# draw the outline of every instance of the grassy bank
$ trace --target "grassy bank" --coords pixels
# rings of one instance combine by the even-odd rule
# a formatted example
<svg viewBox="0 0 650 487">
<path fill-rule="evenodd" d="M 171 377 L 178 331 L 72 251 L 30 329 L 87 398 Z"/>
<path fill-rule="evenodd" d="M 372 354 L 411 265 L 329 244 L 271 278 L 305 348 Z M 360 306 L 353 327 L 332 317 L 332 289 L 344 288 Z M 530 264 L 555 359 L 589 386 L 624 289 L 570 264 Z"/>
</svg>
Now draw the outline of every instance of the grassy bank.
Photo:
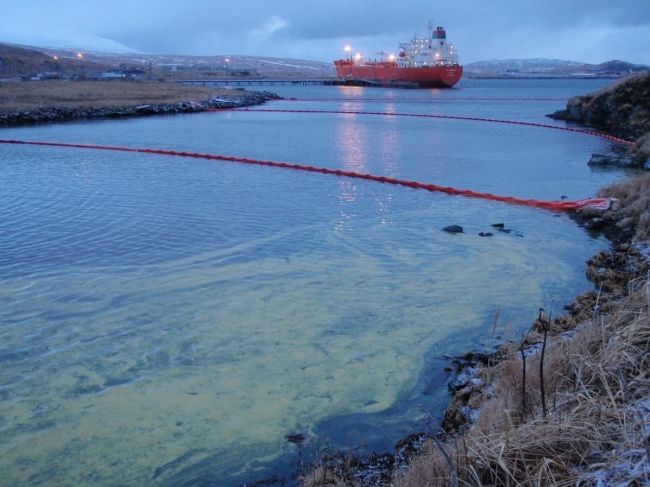
<svg viewBox="0 0 650 487">
<path fill-rule="evenodd" d="M 214 96 L 225 98 L 235 98 L 241 95 L 240 91 L 197 86 L 188 86 L 177 83 L 144 83 L 125 81 L 100 82 L 96 81 L 71 81 L 49 80 L 43 81 L 0 83 L 0 115 L 20 111 L 38 110 L 66 107 L 72 109 L 91 107 L 95 108 L 118 107 L 129 108 L 146 104 L 157 105 L 180 103 L 192 101 L 208 100 Z"/>
</svg>

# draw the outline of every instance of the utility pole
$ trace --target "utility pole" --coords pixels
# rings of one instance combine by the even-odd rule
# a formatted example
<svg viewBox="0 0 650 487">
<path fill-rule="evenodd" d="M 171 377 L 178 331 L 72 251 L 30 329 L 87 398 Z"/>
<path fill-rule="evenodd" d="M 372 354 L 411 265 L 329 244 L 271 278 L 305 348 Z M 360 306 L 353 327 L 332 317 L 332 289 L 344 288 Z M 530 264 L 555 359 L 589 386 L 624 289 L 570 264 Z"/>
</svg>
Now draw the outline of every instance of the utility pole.
<svg viewBox="0 0 650 487">
<path fill-rule="evenodd" d="M 77 64 L 77 81 L 79 81 L 84 75 L 83 66 L 81 66 L 81 70 L 80 71 L 80 66 L 81 65 Z M 77 57 L 79 60 L 80 62 L 83 58 L 83 56 L 81 53 L 77 53 Z"/>
</svg>

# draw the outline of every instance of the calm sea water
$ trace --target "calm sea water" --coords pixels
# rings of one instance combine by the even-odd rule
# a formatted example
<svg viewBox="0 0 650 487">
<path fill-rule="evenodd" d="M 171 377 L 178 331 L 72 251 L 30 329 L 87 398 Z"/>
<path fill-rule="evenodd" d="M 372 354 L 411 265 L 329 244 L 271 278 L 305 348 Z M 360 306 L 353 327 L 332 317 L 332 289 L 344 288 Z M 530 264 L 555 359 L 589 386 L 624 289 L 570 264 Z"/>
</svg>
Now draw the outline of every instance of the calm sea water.
<svg viewBox="0 0 650 487">
<path fill-rule="evenodd" d="M 45 147 L 1 145 L 0 178 L 0 468 L 3 485 L 237 485 L 288 472 L 298 460 L 312 460 L 326 441 L 338 446 L 366 443 L 366 450 L 387 451 L 401 437 L 420 428 L 427 413 L 439 419 L 448 401 L 441 354 L 491 348 L 500 342 L 490 336 L 495 312 L 500 309 L 498 336 L 516 340 L 533 321 L 540 306 L 557 313 L 575 295 L 593 287 L 584 277 L 586 259 L 608 245 L 602 238 L 588 235 L 564 214 L 294 170 L 146 154 Z M 347 114 L 254 112 L 250 110 L 4 129 L 0 138 L 183 150 L 323 166 L 528 198 L 549 199 L 590 197 L 601 187 L 626 177 L 623 172 L 596 170 L 586 165 L 591 153 L 608 148 L 608 142 L 587 135 L 522 126 L 467 121 Z M 398 90 L 328 87 L 274 87 L 280 95 L 299 99 L 271 102 L 263 108 L 438 114 L 507 119 L 562 125 L 544 116 L 566 104 L 560 100 L 605 86 L 601 80 L 464 80 L 453 90 Z M 451 223 L 463 226 L 466 233 L 452 236 L 440 230 Z M 308 445 L 299 447 L 286 440 L 289 434 L 303 434 Z M 490 225 L 502 221 L 511 233 L 496 233 Z M 481 239 L 477 233 L 491 231 L 496 235 Z"/>
</svg>

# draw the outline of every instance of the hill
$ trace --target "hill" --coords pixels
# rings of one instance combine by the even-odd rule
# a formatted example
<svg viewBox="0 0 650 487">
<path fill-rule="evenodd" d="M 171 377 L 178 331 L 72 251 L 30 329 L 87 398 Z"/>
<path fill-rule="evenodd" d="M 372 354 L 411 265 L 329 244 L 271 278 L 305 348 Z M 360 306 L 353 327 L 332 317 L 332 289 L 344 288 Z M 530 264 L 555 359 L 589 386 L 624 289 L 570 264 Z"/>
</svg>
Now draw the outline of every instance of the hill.
<svg viewBox="0 0 650 487">
<path fill-rule="evenodd" d="M 229 76 L 235 78 L 263 77 L 272 78 L 331 78 L 337 75 L 331 60 L 321 62 L 295 59 L 242 55 L 224 55 L 202 56 L 154 54 L 141 53 L 109 40 L 94 38 L 79 38 L 57 41 L 42 40 L 43 44 L 50 47 L 31 47 L 0 43 L 0 79 L 18 76 L 29 76 L 55 71 L 71 77 L 86 71 L 128 68 L 149 72 L 153 78 L 167 80 L 212 78 Z M 647 70 L 648 66 L 634 64 L 623 61 L 613 60 L 596 65 L 567 60 L 537 58 L 531 59 L 490 60 L 471 63 L 464 66 L 464 77 L 554 77 L 583 76 L 618 77 L 631 72 Z M 72 45 L 85 46 L 85 50 L 72 49 Z"/>
<path fill-rule="evenodd" d="M 583 63 L 554 59 L 535 58 L 533 59 L 525 59 L 491 60 L 469 63 L 464 66 L 464 70 L 466 74 L 498 75 L 508 72 L 549 73 L 556 69 L 563 68 L 569 66 L 574 67 L 583 66 Z"/>
<path fill-rule="evenodd" d="M 113 64 L 109 62 L 99 62 L 86 60 L 75 53 L 60 51 L 47 53 L 38 49 L 0 44 L 0 79 L 23 77 L 31 77 L 48 73 L 54 77 L 75 76 L 85 69 L 113 69 Z"/>
<path fill-rule="evenodd" d="M 518 76 L 522 77 L 541 76 L 555 77 L 570 76 L 611 76 L 615 77 L 632 72 L 648 70 L 648 66 L 634 64 L 623 61 L 614 60 L 595 65 L 565 60 L 539 58 L 529 59 L 493 60 L 470 63 L 464 66 L 465 75 L 473 77 Z"/>
<path fill-rule="evenodd" d="M 21 76 L 31 77 L 42 73 L 57 72 L 64 76 L 73 77 L 87 72 L 126 68 L 149 73 L 150 68 L 152 78 L 169 80 L 211 78 L 220 77 L 288 77 L 329 78 L 337 76 L 332 62 L 318 62 L 294 59 L 244 55 L 199 56 L 146 54 L 134 52 L 110 52 L 94 51 L 82 52 L 60 48 L 36 48 L 0 43 L 0 79 Z"/>
<path fill-rule="evenodd" d="M 140 52 L 115 41 L 97 36 L 88 34 L 81 35 L 81 34 L 68 33 L 60 35 L 56 38 L 51 38 L 39 36 L 30 36 L 17 34 L 9 35 L 5 34 L 1 42 L 22 47 L 35 47 L 41 49 L 64 49 L 73 52 L 119 53 L 136 53 Z"/>
</svg>

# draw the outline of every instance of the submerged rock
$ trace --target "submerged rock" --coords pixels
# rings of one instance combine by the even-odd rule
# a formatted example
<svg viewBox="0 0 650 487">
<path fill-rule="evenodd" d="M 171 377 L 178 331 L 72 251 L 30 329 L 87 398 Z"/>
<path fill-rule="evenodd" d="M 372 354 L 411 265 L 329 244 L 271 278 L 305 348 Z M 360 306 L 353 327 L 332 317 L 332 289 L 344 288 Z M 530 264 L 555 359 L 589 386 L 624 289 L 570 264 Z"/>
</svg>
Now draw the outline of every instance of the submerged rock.
<svg viewBox="0 0 650 487">
<path fill-rule="evenodd" d="M 590 166 L 596 166 L 611 165 L 619 167 L 639 168 L 641 165 L 641 161 L 631 155 L 625 154 L 621 155 L 613 152 L 608 154 L 598 153 L 593 154 L 587 164 Z"/>
</svg>

